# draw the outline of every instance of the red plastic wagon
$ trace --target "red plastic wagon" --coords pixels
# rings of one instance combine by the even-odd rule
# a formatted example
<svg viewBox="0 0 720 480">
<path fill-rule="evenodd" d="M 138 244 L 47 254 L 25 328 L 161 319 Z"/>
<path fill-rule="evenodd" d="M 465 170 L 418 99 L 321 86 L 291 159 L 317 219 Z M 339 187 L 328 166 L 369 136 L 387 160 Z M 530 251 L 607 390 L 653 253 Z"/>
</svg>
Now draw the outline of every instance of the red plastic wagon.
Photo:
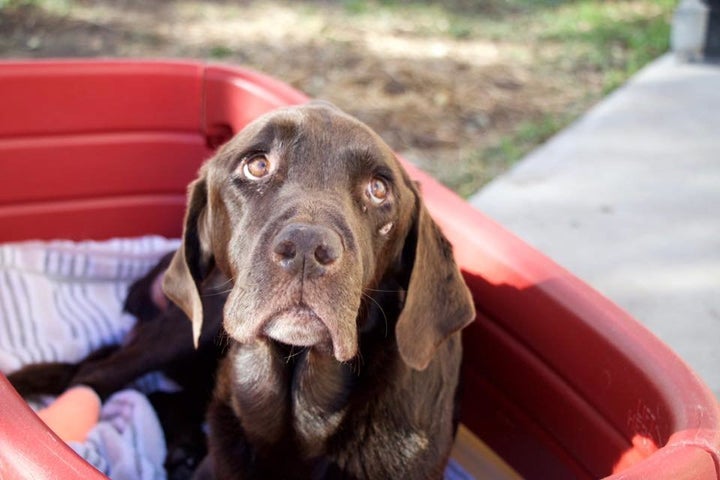
<svg viewBox="0 0 720 480">
<path fill-rule="evenodd" d="M 720 478 L 720 411 L 716 399 L 683 361 L 630 316 L 538 252 L 527 246 L 416 168 L 406 165 L 412 176 L 421 182 L 429 209 L 454 244 L 457 258 L 475 298 L 479 318 L 465 333 L 465 352 L 462 441 L 457 459 L 471 471 L 513 475 L 508 466 L 523 477 L 540 479 L 585 478 L 712 480 Z M 188 62 L 116 61 L 33 61 L 0 64 L 0 242 L 33 239 L 102 239 L 156 234 L 179 237 L 187 185 L 212 150 L 255 117 L 275 107 L 306 101 L 306 97 L 279 81 L 243 69 Z M 87 479 L 104 478 L 46 428 L 0 374 L 0 479 Z M 471 433 L 491 448 L 498 457 L 471 439 Z"/>
</svg>

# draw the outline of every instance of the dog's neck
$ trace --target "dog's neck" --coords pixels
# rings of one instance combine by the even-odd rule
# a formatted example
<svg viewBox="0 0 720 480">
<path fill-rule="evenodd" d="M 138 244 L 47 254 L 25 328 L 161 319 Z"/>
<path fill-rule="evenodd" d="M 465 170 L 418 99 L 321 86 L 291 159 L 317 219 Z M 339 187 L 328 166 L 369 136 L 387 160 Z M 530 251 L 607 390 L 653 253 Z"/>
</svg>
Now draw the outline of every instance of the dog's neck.
<svg viewBox="0 0 720 480">
<path fill-rule="evenodd" d="M 233 378 L 231 402 L 251 443 L 257 445 L 290 447 L 296 449 L 302 458 L 313 458 L 326 450 L 327 442 L 338 430 L 349 408 L 349 401 L 354 391 L 361 390 L 369 395 L 384 388 L 384 378 L 393 376 L 392 372 L 402 364 L 394 347 L 394 324 L 389 323 L 398 315 L 404 291 L 393 282 L 383 282 L 382 286 L 369 290 L 358 317 L 360 351 L 353 361 L 345 363 L 338 362 L 331 353 L 312 348 L 294 347 L 266 339 L 259 339 L 249 344 L 234 344 L 228 358 L 232 372 L 227 378 Z"/>
<path fill-rule="evenodd" d="M 338 362 L 333 356 L 309 348 L 299 349 L 262 339 L 250 344 L 237 344 L 232 348 L 237 351 L 227 357 L 233 362 L 229 367 L 233 373 L 233 406 L 241 420 L 243 428 L 253 444 L 269 446 L 293 443 L 302 457 L 312 458 L 324 450 L 326 440 L 335 433 L 346 412 L 348 396 L 357 378 L 351 365 Z"/>
</svg>

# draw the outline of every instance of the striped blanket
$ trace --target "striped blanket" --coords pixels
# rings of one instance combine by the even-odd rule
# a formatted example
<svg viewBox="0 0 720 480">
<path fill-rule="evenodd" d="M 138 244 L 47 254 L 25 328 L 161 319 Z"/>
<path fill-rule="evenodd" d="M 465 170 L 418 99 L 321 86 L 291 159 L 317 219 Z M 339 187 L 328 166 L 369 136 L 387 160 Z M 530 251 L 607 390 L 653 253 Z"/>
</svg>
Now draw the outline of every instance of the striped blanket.
<svg viewBox="0 0 720 480">
<path fill-rule="evenodd" d="M 145 237 L 134 239 L 117 239 L 100 242 L 91 241 L 81 242 L 58 241 L 46 242 L 28 242 L 0 245 L 0 371 L 7 374 L 29 363 L 56 361 L 75 362 L 99 347 L 120 342 L 136 320 L 121 310 L 129 285 L 155 265 L 162 255 L 178 247 L 178 241 L 157 237 Z M 163 465 L 166 450 L 162 431 L 156 416 L 146 397 L 133 388 L 116 393 L 102 407 L 100 422 L 90 433 L 86 442 L 71 445 L 78 453 L 113 480 L 161 480 L 166 477 Z M 161 386 L 160 375 L 148 375 L 134 386 L 145 393 Z M 41 407 L 52 399 L 45 399 L 33 406 Z"/>
</svg>

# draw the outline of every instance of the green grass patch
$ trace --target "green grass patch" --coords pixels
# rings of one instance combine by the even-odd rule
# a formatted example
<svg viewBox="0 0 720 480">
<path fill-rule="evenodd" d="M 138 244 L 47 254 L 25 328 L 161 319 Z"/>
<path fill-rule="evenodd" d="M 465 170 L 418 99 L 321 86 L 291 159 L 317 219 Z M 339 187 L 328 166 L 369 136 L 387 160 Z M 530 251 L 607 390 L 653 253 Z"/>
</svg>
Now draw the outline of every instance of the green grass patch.
<svg viewBox="0 0 720 480">
<path fill-rule="evenodd" d="M 585 0 L 576 2 L 568 2 L 561 6 L 544 11 L 537 26 L 538 40 L 561 46 L 560 54 L 563 58 L 563 63 L 578 71 L 590 69 L 603 73 L 603 95 L 621 84 L 646 64 L 666 51 L 669 47 L 670 19 L 676 0 L 603 2 Z"/>
<path fill-rule="evenodd" d="M 0 0 L 0 12 L 5 9 L 8 10 L 28 8 L 35 8 L 62 13 L 68 10 L 72 0 Z"/>
<path fill-rule="evenodd" d="M 510 134 L 502 138 L 492 146 L 482 151 L 474 153 L 465 159 L 461 159 L 460 165 L 454 176 L 446 177 L 445 181 L 449 187 L 462 196 L 467 197 L 476 192 L 479 187 L 487 183 L 499 174 L 507 170 L 515 163 L 569 124 L 573 117 L 566 115 L 556 115 L 548 114 L 536 120 L 523 122 Z"/>
<path fill-rule="evenodd" d="M 38 2 L 34 0 L 0 0 L 0 12 L 4 9 L 17 8 L 24 6 L 33 5 Z"/>
<path fill-rule="evenodd" d="M 586 102 L 588 107 L 624 83 L 641 68 L 668 50 L 670 33 L 670 19 L 676 4 L 675 0 L 641 1 L 554 1 L 534 2 L 522 0 L 509 0 L 503 4 L 515 13 L 512 23 L 527 26 L 526 31 L 519 33 L 539 51 L 549 49 L 554 53 L 543 56 L 548 68 L 561 68 L 568 73 L 579 75 L 589 70 L 600 75 L 602 79 L 601 91 L 596 93 L 588 92 Z M 563 114 L 549 114 L 537 120 L 524 122 L 493 145 L 468 158 L 462 174 L 450 180 L 449 185 L 462 195 L 469 196 L 480 187 L 504 171 L 577 118 L 579 112 L 567 112 Z"/>
<path fill-rule="evenodd" d="M 230 57 L 234 53 L 232 49 L 226 46 L 222 45 L 215 45 L 210 48 L 209 55 L 212 59 L 221 60 Z"/>
<path fill-rule="evenodd" d="M 546 115 L 536 121 L 528 121 L 521 123 L 513 133 L 503 139 L 496 145 L 488 150 L 486 154 L 486 160 L 496 162 L 500 159 L 506 163 L 511 164 L 520 159 L 536 146 L 543 143 L 557 132 L 569 124 L 569 118 L 562 118 L 552 115 Z"/>
</svg>

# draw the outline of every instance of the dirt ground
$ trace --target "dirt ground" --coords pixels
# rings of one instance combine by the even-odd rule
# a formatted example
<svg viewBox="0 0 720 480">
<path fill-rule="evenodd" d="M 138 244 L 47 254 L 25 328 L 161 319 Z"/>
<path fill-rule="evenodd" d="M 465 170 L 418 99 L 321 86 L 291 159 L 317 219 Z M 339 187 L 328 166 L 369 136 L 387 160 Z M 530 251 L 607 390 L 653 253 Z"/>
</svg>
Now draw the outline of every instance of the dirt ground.
<svg viewBox="0 0 720 480">
<path fill-rule="evenodd" d="M 440 4 L 410 2 L 390 8 L 381 3 L 313 1 L 309 2 L 254 1 L 106 0 L 65 1 L 61 0 L 5 1 L 0 10 L 0 57 L 190 57 L 244 65 L 267 73 L 315 97 L 326 99 L 363 120 L 381 134 L 395 150 L 465 196 L 509 166 L 499 147 L 522 126 L 583 110 L 600 94 L 600 73 L 591 69 L 563 68 L 554 56 L 552 44 L 533 45 L 522 13 L 494 8 L 496 2 L 451 2 Z"/>
</svg>

